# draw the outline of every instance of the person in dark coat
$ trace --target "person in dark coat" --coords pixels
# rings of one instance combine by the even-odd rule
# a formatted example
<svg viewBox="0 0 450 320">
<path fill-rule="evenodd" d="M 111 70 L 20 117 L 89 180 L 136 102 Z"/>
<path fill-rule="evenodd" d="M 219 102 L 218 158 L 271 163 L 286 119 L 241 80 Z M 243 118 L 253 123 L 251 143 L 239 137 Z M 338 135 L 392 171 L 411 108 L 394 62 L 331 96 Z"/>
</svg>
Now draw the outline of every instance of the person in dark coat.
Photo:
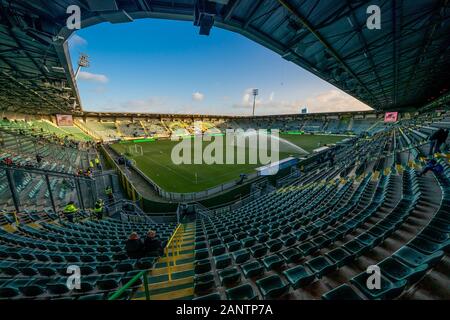
<svg viewBox="0 0 450 320">
<path fill-rule="evenodd" d="M 432 155 L 436 153 L 440 153 L 441 151 L 440 149 L 443 143 L 444 144 L 445 143 L 448 137 L 449 133 L 449 129 L 445 129 L 441 128 L 440 129 L 433 133 L 430 137 L 430 142 L 431 140 L 429 155 Z"/>
<path fill-rule="evenodd" d="M 146 237 L 144 241 L 144 248 L 146 256 L 162 256 L 164 250 L 161 242 L 156 236 L 156 232 L 152 230 L 149 230 Z"/>
<path fill-rule="evenodd" d="M 125 246 L 126 248 L 126 252 L 129 258 L 134 259 L 138 259 L 144 256 L 144 248 L 142 240 L 141 240 L 136 232 L 134 232 L 130 234 L 129 238 L 126 242 Z"/>
</svg>

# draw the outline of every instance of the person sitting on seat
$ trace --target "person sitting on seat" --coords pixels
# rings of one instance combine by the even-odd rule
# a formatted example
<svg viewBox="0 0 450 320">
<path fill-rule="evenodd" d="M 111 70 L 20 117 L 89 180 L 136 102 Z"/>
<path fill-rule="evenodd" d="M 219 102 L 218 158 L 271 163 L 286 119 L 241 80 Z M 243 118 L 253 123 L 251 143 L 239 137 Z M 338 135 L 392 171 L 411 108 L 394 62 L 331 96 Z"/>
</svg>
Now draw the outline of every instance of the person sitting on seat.
<svg viewBox="0 0 450 320">
<path fill-rule="evenodd" d="M 63 212 L 68 221 L 72 223 L 74 222 L 75 215 L 78 213 L 78 209 L 73 201 L 70 201 L 64 208 Z"/>
<path fill-rule="evenodd" d="M 102 199 L 98 199 L 95 204 L 94 209 L 93 209 L 95 217 L 99 220 L 103 219 L 104 205 Z"/>
<path fill-rule="evenodd" d="M 435 159 L 430 159 L 427 163 L 425 167 L 423 169 L 418 175 L 419 176 L 421 176 L 425 174 L 430 171 L 433 171 L 436 175 L 440 175 L 444 170 L 443 166 L 440 163 L 439 165 Z"/>
<path fill-rule="evenodd" d="M 143 243 L 136 232 L 132 232 L 129 237 L 129 238 L 126 242 L 125 246 L 128 257 L 132 259 L 138 259 L 142 257 L 143 257 L 144 251 L 144 247 Z"/>
<path fill-rule="evenodd" d="M 144 241 L 144 245 L 145 255 L 148 256 L 162 256 L 164 250 L 160 240 L 156 237 L 156 232 L 153 230 L 149 230 L 146 237 Z"/>
</svg>

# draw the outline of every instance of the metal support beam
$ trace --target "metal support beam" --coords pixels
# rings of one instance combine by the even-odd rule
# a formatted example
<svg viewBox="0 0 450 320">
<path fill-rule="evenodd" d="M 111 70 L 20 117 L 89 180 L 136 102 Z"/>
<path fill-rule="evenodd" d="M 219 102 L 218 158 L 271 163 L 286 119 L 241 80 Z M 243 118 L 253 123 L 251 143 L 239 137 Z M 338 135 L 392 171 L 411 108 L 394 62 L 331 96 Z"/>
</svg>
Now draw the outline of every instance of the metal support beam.
<svg viewBox="0 0 450 320">
<path fill-rule="evenodd" d="M 6 168 L 5 171 L 8 182 L 8 184 L 10 188 L 12 198 L 16 212 L 19 212 L 20 210 L 20 203 L 19 198 L 17 194 L 15 183 L 13 176 L 12 171 L 10 168 Z"/>
<path fill-rule="evenodd" d="M 53 190 L 51 188 L 50 180 L 48 174 L 46 174 L 45 177 L 46 182 L 49 193 L 49 196 L 52 207 L 55 214 L 57 213 L 57 210 L 53 195 Z"/>
</svg>

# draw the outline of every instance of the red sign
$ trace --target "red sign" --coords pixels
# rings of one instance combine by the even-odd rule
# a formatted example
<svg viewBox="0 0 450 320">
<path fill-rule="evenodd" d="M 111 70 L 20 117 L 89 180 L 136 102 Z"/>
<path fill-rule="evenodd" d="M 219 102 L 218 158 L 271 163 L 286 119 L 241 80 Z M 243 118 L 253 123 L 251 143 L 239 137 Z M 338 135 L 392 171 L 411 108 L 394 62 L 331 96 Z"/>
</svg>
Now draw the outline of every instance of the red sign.
<svg viewBox="0 0 450 320">
<path fill-rule="evenodd" d="M 59 126 L 73 126 L 73 120 L 72 115 L 61 115 L 57 114 L 56 117 L 58 127 Z"/>
<path fill-rule="evenodd" d="M 384 122 L 389 123 L 393 123 L 398 121 L 398 112 L 387 112 L 385 115 L 385 117 Z"/>
</svg>

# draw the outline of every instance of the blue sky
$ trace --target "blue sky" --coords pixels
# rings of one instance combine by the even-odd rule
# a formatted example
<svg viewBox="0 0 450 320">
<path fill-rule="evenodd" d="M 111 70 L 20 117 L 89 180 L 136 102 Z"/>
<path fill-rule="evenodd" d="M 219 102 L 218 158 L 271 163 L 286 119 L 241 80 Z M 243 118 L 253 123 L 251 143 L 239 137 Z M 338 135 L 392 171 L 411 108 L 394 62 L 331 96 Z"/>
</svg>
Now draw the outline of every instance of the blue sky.
<svg viewBox="0 0 450 320">
<path fill-rule="evenodd" d="M 301 106 L 307 106 L 310 112 L 321 112 L 369 109 L 364 104 L 296 65 L 283 59 L 277 54 L 238 34 L 214 27 L 209 37 L 198 35 L 198 29 L 189 22 L 149 19 L 123 24 L 114 24 L 105 23 L 80 30 L 69 39 L 69 46 L 74 69 L 80 52 L 88 54 L 92 65 L 83 70 L 77 81 L 84 109 L 95 111 L 124 111 L 162 113 L 196 113 L 238 115 L 246 115 L 252 113 L 252 98 L 249 93 L 252 88 L 259 88 L 260 94 L 257 101 L 257 114 L 275 114 L 298 113 Z"/>
</svg>

